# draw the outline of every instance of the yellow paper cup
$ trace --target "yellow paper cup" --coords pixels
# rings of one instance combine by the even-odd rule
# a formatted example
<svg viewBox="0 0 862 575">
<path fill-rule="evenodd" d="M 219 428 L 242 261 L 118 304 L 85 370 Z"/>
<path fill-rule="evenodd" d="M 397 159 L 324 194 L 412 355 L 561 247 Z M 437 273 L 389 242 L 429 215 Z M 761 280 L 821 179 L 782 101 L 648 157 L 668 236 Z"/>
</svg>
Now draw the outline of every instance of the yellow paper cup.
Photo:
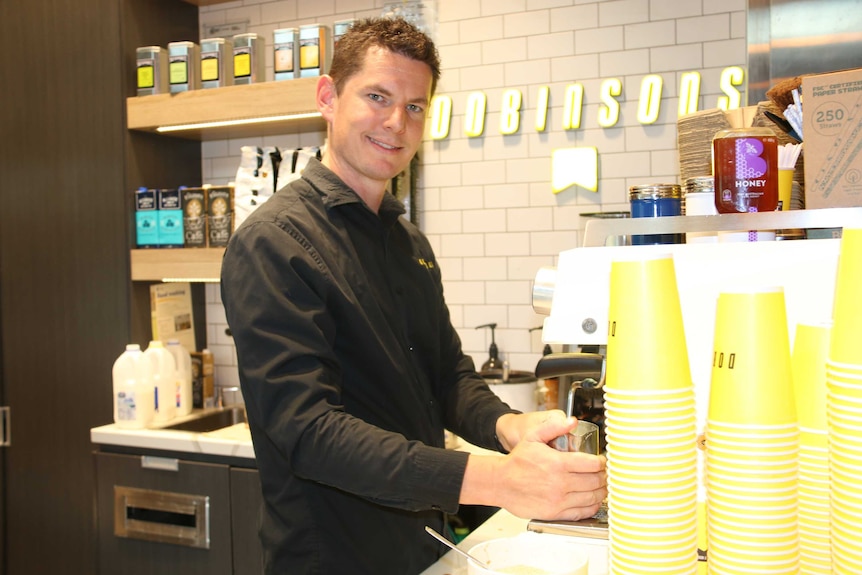
<svg viewBox="0 0 862 575">
<path fill-rule="evenodd" d="M 725 437 L 716 432 L 708 430 L 706 436 L 706 444 L 707 450 L 726 451 L 738 451 L 742 450 L 747 452 L 760 451 L 772 451 L 790 449 L 796 450 L 799 445 L 799 441 L 798 434 L 794 434 L 788 437 L 779 437 L 771 438 L 764 436 L 753 436 L 747 437 L 743 436 Z"/>
<path fill-rule="evenodd" d="M 826 381 L 827 393 L 827 404 L 829 407 L 829 395 L 838 400 L 838 403 L 845 402 L 848 407 L 857 407 L 862 406 L 862 379 L 838 376 L 827 373 Z"/>
<path fill-rule="evenodd" d="M 826 365 L 827 369 L 842 374 L 853 376 L 862 376 L 862 364 L 858 363 L 847 363 L 831 360 L 833 359 L 827 359 Z"/>
<path fill-rule="evenodd" d="M 605 387 L 604 400 L 605 407 L 617 408 L 615 407 L 629 408 L 634 407 L 638 408 L 655 407 L 661 407 L 675 409 L 681 407 L 687 408 L 693 406 L 696 400 L 693 388 L 687 388 L 678 393 L 658 395 L 621 395 L 609 390 Z"/>
<path fill-rule="evenodd" d="M 826 430 L 826 361 L 828 357 L 831 325 L 831 323 L 809 324 L 803 323 L 797 324 L 791 358 L 793 386 L 799 425 L 806 428 Z"/>
<path fill-rule="evenodd" d="M 695 462 L 666 467 L 662 466 L 649 467 L 613 462 L 609 459 L 607 464 L 608 474 L 618 477 L 625 476 L 635 479 L 640 477 L 646 479 L 663 479 L 667 481 L 672 481 L 676 478 L 682 478 L 692 476 L 696 477 L 697 471 L 697 467 Z"/>
<path fill-rule="evenodd" d="M 692 542 L 686 541 L 684 545 L 680 545 L 676 548 L 664 551 L 663 558 L 661 554 L 655 553 L 653 549 L 632 551 L 627 549 L 621 549 L 615 548 L 613 553 L 615 560 L 621 560 L 651 568 L 662 565 L 667 568 L 667 564 L 676 564 L 684 562 L 686 565 L 693 564 L 697 561 L 697 550 Z"/>
<path fill-rule="evenodd" d="M 794 474 L 781 477 L 736 476 L 729 474 L 721 474 L 710 468 L 707 472 L 707 487 L 713 494 L 718 490 L 727 493 L 740 493 L 750 495 L 781 495 L 789 496 L 798 489 L 798 477 Z"/>
<path fill-rule="evenodd" d="M 762 559 L 769 557 L 782 558 L 798 552 L 799 544 L 798 536 L 795 532 L 791 535 L 779 540 L 760 540 L 748 538 L 743 539 L 738 536 L 738 532 L 723 530 L 715 526 L 710 526 L 708 533 L 709 542 L 712 548 L 734 549 L 739 552 L 755 554 Z"/>
<path fill-rule="evenodd" d="M 843 228 L 836 278 L 833 308 L 833 324 L 830 342 L 829 360 L 853 364 L 862 364 L 862 346 L 857 345 L 862 337 L 862 299 L 859 295 L 862 291 L 862 229 Z"/>
<path fill-rule="evenodd" d="M 661 400 L 674 401 L 678 399 L 694 397 L 695 392 L 693 385 L 682 388 L 668 389 L 621 389 L 614 387 L 607 383 L 604 388 L 604 395 L 606 399 L 638 400 L 642 399 L 646 401 Z"/>
<path fill-rule="evenodd" d="M 630 418 L 640 422 L 644 420 L 648 423 L 656 420 L 660 421 L 668 417 L 694 416 L 696 411 L 694 401 L 683 404 L 676 404 L 672 406 L 647 405 L 635 406 L 620 406 L 612 402 L 605 401 L 604 405 L 606 414 L 612 417 L 622 419 Z"/>
<path fill-rule="evenodd" d="M 682 527 L 671 527 L 665 526 L 655 527 L 650 525 L 646 520 L 641 524 L 633 528 L 620 524 L 614 524 L 609 516 L 609 537 L 617 541 L 625 541 L 627 547 L 635 548 L 642 547 L 647 549 L 659 545 L 675 545 L 681 541 L 687 541 L 696 534 L 696 523 L 686 524 Z"/>
<path fill-rule="evenodd" d="M 609 447 L 607 455 L 608 466 L 616 471 L 626 470 L 636 472 L 655 470 L 657 472 L 664 471 L 667 476 L 675 475 L 681 467 L 687 469 L 697 464 L 697 453 L 693 448 L 674 456 L 661 458 L 657 460 L 646 457 L 639 457 L 633 453 L 626 454 Z"/>
<path fill-rule="evenodd" d="M 659 431 L 666 428 L 671 429 L 680 425 L 690 425 L 693 431 L 695 429 L 696 421 L 696 415 L 692 409 L 690 412 L 684 412 L 680 414 L 657 417 L 621 415 L 615 414 L 607 414 L 606 425 L 613 428 L 638 430 L 642 433 L 655 431 Z"/>
<path fill-rule="evenodd" d="M 828 444 L 828 435 L 825 429 L 823 430 L 812 430 L 800 429 L 799 441 L 800 443 L 800 454 L 802 454 L 806 447 L 811 448 L 825 448 Z"/>
<path fill-rule="evenodd" d="M 789 424 L 797 422 L 795 401 L 793 395 L 789 342 L 784 293 L 782 287 L 742 292 L 724 292 L 719 294 L 716 307 L 713 361 L 708 409 L 710 421 L 746 424 Z"/>
<path fill-rule="evenodd" d="M 709 561 L 709 575 L 739 575 L 740 571 L 739 567 L 729 567 L 713 561 Z M 796 566 L 792 566 L 785 570 L 776 570 L 772 568 L 751 568 L 745 569 L 746 575 L 774 575 L 777 573 L 796 573 Z M 831 570 L 825 575 L 833 575 Z"/>
<path fill-rule="evenodd" d="M 706 459 L 708 465 L 713 462 L 726 466 L 736 464 L 740 467 L 747 468 L 759 468 L 777 470 L 785 470 L 792 466 L 798 466 L 797 462 L 798 452 L 791 450 L 778 454 L 771 454 L 739 451 L 727 454 L 719 452 L 712 448 L 708 448 Z"/>
<path fill-rule="evenodd" d="M 741 544 L 745 541 L 749 540 L 758 544 L 776 544 L 780 546 L 795 540 L 798 538 L 796 521 L 787 521 L 784 526 L 767 529 L 743 529 L 746 539 L 738 538 L 739 530 L 738 523 L 731 521 L 724 521 L 717 517 L 708 517 L 707 526 L 709 532 L 720 533 L 727 537 L 737 534 L 737 542 Z"/>
<path fill-rule="evenodd" d="M 692 387 L 681 309 L 673 260 L 670 255 L 650 255 L 637 259 L 611 262 L 606 381 L 611 388 L 623 391 L 664 391 L 686 389 Z"/>
<path fill-rule="evenodd" d="M 645 478 L 641 481 L 637 477 L 631 478 L 620 478 L 608 476 L 608 483 L 609 489 L 615 489 L 618 493 L 633 494 L 644 496 L 652 495 L 661 496 L 668 494 L 677 494 L 683 491 L 692 490 L 696 490 L 697 486 L 697 478 L 693 477 L 679 478 L 675 480 L 668 481 L 667 478 L 649 479 Z"/>
<path fill-rule="evenodd" d="M 784 498 L 780 501 L 770 501 L 765 498 L 750 498 L 743 499 L 735 495 L 730 499 L 709 493 L 707 503 L 708 517 L 713 518 L 718 517 L 729 523 L 734 523 L 750 530 L 767 529 L 772 530 L 795 525 L 798 517 L 798 504 L 795 498 Z M 757 521 L 753 521 L 753 516 L 757 516 Z"/>
<path fill-rule="evenodd" d="M 617 556 L 614 554 L 613 547 L 611 547 L 610 558 L 610 563 L 613 573 L 626 573 L 642 575 L 666 575 L 671 572 L 677 575 L 695 575 L 697 571 L 697 559 L 687 559 L 683 561 L 666 563 L 665 565 L 647 566 L 638 561 L 633 562 Z"/>
<path fill-rule="evenodd" d="M 693 485 L 691 489 L 680 491 L 671 495 L 666 494 L 658 496 L 651 495 L 646 493 L 628 493 L 620 494 L 611 489 L 609 496 L 609 504 L 616 510 L 619 504 L 631 512 L 636 512 L 640 509 L 649 509 L 657 507 L 668 508 L 666 509 L 682 507 L 687 505 L 694 506 L 696 502 L 697 490 Z"/>
<path fill-rule="evenodd" d="M 789 211 L 791 202 L 793 178 L 794 174 L 794 169 L 779 169 L 778 188 L 778 193 L 781 211 Z"/>
<path fill-rule="evenodd" d="M 709 419 L 707 420 L 707 428 L 722 431 L 726 433 L 743 432 L 747 434 L 761 434 L 771 437 L 791 433 L 796 433 L 798 430 L 798 425 L 796 421 L 785 423 L 772 425 L 748 423 L 739 423 L 725 422 Z"/>
<path fill-rule="evenodd" d="M 683 435 L 659 434 L 651 435 L 653 442 L 641 442 L 632 440 L 628 435 L 615 433 L 607 436 L 607 447 L 608 451 L 628 458 L 641 459 L 687 457 L 697 452 L 697 441 L 693 433 L 687 432 Z"/>
</svg>

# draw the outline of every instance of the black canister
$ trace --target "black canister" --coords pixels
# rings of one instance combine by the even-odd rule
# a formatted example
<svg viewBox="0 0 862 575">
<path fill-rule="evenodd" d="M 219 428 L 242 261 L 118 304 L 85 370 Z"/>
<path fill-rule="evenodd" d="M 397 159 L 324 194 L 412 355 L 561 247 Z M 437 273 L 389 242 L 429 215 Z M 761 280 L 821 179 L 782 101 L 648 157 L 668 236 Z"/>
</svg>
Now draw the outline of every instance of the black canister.
<svg viewBox="0 0 862 575">
<path fill-rule="evenodd" d="M 633 218 L 677 216 L 681 215 L 681 187 L 677 184 L 651 184 L 631 186 L 629 190 L 629 197 L 631 205 L 631 214 Z M 632 235 L 632 245 L 648 245 L 684 243 L 683 234 L 652 234 L 648 235 Z"/>
</svg>

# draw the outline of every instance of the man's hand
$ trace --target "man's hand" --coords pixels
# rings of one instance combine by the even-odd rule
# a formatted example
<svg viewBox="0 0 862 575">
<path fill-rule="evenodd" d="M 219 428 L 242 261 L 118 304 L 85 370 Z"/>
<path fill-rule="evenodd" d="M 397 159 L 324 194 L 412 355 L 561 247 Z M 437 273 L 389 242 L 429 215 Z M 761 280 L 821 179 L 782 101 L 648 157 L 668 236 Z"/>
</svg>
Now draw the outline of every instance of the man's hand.
<svg viewBox="0 0 862 575">
<path fill-rule="evenodd" d="M 577 425 L 577 419 L 566 418 L 562 411 L 551 411 L 504 415 L 497 422 L 498 437 L 503 447 L 512 451 L 504 457 L 470 455 L 462 486 L 461 503 L 500 506 L 522 518 L 576 520 L 594 515 L 607 495 L 607 482 L 604 457 L 578 453 L 560 452 L 548 445 L 558 437 L 567 433 Z"/>
</svg>

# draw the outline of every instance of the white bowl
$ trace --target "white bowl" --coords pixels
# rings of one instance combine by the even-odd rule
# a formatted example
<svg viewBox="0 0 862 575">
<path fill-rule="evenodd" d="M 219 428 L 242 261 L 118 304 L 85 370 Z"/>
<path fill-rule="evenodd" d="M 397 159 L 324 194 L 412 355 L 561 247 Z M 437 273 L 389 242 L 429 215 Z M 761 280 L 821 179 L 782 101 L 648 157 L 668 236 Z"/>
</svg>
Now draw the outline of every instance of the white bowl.
<svg viewBox="0 0 862 575">
<path fill-rule="evenodd" d="M 488 564 L 489 568 L 481 567 L 472 560 L 468 561 L 467 575 L 588 575 L 589 551 L 586 546 L 567 536 L 525 532 L 513 537 L 494 539 L 473 546 L 469 551 L 470 555 Z"/>
</svg>

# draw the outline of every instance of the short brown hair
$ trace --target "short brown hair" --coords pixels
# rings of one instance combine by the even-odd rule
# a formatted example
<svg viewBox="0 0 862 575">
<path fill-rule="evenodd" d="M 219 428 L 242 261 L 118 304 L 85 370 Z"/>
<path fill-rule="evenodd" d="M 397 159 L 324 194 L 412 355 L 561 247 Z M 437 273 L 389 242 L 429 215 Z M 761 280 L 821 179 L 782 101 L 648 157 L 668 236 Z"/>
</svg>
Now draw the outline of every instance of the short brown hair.
<svg viewBox="0 0 862 575">
<path fill-rule="evenodd" d="M 352 76 L 359 72 L 364 64 L 367 51 L 372 47 L 380 47 L 395 53 L 428 64 L 432 74 L 431 94 L 434 94 L 440 75 L 440 65 L 439 56 L 433 41 L 414 25 L 401 18 L 372 18 L 358 20 L 352 24 L 347 33 L 340 38 L 336 45 L 329 73 L 333 80 L 337 94 L 341 94 L 344 83 Z"/>
</svg>

